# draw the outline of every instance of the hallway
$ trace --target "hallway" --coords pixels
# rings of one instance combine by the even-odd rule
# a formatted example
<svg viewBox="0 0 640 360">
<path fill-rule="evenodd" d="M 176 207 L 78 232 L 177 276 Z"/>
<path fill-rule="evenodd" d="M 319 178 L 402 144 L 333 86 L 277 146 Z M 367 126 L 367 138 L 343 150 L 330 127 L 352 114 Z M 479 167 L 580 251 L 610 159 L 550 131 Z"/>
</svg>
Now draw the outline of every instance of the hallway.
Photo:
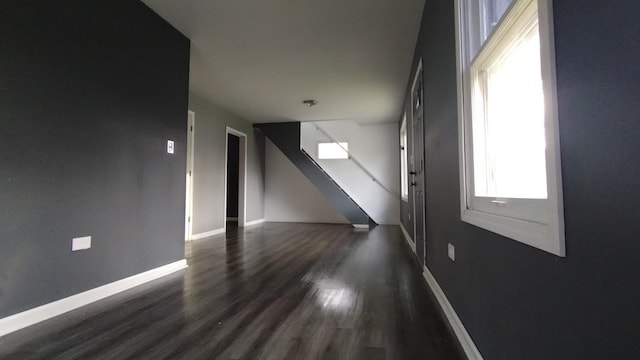
<svg viewBox="0 0 640 360">
<path fill-rule="evenodd" d="M 186 249 L 188 269 L 0 339 L 0 359 L 353 359 L 461 359 L 458 349 L 410 255 L 399 228 L 394 226 L 379 226 L 368 232 L 354 231 L 350 226 L 311 224 L 267 223 L 241 230 L 230 227 L 226 235 L 188 243 Z"/>
</svg>

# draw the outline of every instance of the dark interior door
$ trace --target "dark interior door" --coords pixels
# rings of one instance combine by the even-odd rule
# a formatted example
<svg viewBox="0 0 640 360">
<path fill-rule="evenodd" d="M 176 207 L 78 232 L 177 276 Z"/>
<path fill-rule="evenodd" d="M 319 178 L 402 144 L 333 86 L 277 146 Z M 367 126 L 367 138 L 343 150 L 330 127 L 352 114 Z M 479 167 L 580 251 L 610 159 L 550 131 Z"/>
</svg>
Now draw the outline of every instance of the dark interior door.
<svg viewBox="0 0 640 360">
<path fill-rule="evenodd" d="M 416 245 L 416 252 L 421 264 L 425 264 L 426 253 L 425 218 L 425 176 L 424 172 L 425 168 L 424 153 L 424 128 L 423 105 L 423 79 L 421 67 L 417 74 L 412 93 L 412 115 L 413 137 L 413 155 L 414 159 L 412 173 L 412 184 L 414 199 L 414 234 Z"/>
</svg>

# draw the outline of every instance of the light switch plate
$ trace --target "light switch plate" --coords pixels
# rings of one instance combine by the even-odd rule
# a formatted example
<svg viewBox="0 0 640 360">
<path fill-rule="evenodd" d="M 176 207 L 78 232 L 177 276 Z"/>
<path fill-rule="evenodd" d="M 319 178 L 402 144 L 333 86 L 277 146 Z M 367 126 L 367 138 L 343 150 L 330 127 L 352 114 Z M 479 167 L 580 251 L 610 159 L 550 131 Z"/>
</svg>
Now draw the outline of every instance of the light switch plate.
<svg viewBox="0 0 640 360">
<path fill-rule="evenodd" d="M 91 236 L 87 236 L 85 237 L 72 238 L 72 251 L 85 250 L 91 248 Z"/>
<path fill-rule="evenodd" d="M 174 154 L 174 141 L 172 140 L 168 140 L 167 143 L 167 153 L 170 154 Z"/>
<path fill-rule="evenodd" d="M 451 244 L 449 242 L 448 247 L 448 257 L 453 261 L 455 261 L 455 247 Z"/>
</svg>

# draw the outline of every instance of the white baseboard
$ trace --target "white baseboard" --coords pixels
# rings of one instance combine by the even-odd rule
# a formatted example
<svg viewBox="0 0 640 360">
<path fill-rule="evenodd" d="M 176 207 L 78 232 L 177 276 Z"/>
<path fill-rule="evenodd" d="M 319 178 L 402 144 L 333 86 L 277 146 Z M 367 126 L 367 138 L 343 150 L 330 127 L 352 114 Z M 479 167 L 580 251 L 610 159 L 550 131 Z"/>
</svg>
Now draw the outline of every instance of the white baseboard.
<svg viewBox="0 0 640 360">
<path fill-rule="evenodd" d="M 400 227 L 404 236 L 405 240 L 412 250 L 415 255 L 416 253 L 416 245 L 411 238 L 402 223 L 400 223 Z"/>
<path fill-rule="evenodd" d="M 358 230 L 368 230 L 370 229 L 369 224 L 352 224 L 353 227 Z"/>
<path fill-rule="evenodd" d="M 245 222 L 244 227 L 246 227 L 261 224 L 265 222 L 265 219 L 264 218 L 260 219 L 251 221 Z"/>
<path fill-rule="evenodd" d="M 425 265 L 423 275 L 428 285 L 431 289 L 451 326 L 468 359 L 473 360 L 483 360 L 483 358 L 463 324 L 433 275 Z"/>
<path fill-rule="evenodd" d="M 338 225 L 351 225 L 351 223 L 345 220 L 346 221 L 335 222 L 318 220 L 308 219 L 293 219 L 285 218 L 287 219 L 279 218 L 268 218 L 270 219 L 265 218 L 264 222 L 271 223 L 278 223 L 301 224 L 315 224 Z"/>
<path fill-rule="evenodd" d="M 55 301 L 23 312 L 0 319 L 0 337 L 35 324 L 63 314 L 89 304 L 164 276 L 187 267 L 187 261 L 184 259 L 145 272 L 122 279 L 90 290 Z"/>
<path fill-rule="evenodd" d="M 218 229 L 201 233 L 191 235 L 191 240 L 198 240 L 206 238 L 225 233 L 226 232 L 226 228 L 222 228 Z"/>
</svg>

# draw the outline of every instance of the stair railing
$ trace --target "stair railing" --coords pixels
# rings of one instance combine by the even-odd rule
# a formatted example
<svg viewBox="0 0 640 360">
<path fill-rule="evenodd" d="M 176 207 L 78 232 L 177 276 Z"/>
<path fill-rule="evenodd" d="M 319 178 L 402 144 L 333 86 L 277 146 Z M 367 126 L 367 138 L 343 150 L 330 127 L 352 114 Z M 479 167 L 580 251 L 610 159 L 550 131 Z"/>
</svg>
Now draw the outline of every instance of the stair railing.
<svg viewBox="0 0 640 360">
<path fill-rule="evenodd" d="M 369 178 L 388 193 L 397 198 L 401 199 L 400 193 L 394 191 L 381 182 L 378 178 L 374 175 L 346 148 L 338 141 L 334 138 L 326 131 L 320 127 L 317 123 L 313 123 L 313 125 L 317 131 L 318 131 L 328 138 L 331 142 L 336 144 L 344 151 L 348 154 L 348 159 L 358 166 Z"/>
<path fill-rule="evenodd" d="M 323 172 L 330 181 L 334 183 L 337 188 L 356 206 L 364 213 L 370 218 L 366 211 L 354 200 L 344 188 L 337 183 L 333 177 L 329 175 L 315 159 L 305 150 L 301 147 L 301 152 L 322 172 Z"/>
</svg>

